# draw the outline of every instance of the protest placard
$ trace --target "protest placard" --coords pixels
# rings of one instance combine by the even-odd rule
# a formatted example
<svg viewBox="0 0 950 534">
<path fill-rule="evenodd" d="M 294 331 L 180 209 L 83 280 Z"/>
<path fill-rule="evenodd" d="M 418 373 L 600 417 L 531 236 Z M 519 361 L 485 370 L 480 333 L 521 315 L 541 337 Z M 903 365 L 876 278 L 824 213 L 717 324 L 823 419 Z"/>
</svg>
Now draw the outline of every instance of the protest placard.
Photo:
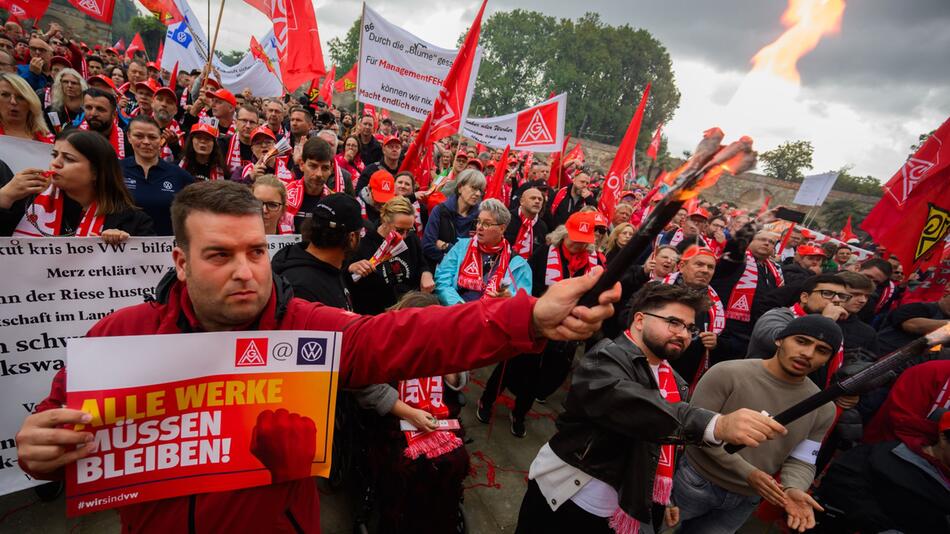
<svg viewBox="0 0 950 534">
<path fill-rule="evenodd" d="M 425 41 L 386 20 L 365 3 L 360 34 L 360 51 L 357 87 L 357 100 L 396 112 L 423 121 L 433 107 L 436 98 L 453 62 L 458 54 L 458 50 L 441 48 Z M 475 55 L 462 117 L 466 116 L 481 57 L 481 47 Z"/>
<path fill-rule="evenodd" d="M 463 121 L 462 134 L 480 143 L 493 148 L 502 149 L 509 145 L 512 150 L 528 150 L 534 152 L 554 152 L 562 150 L 563 146 L 567 93 L 562 93 L 539 104 L 518 112 L 490 118 L 468 118 Z"/>
<path fill-rule="evenodd" d="M 120 506 L 196 493 L 230 490 L 329 474 L 337 380 L 342 335 L 335 332 L 293 331 L 252 331 L 72 339 L 68 347 L 67 407 L 91 413 L 92 421 L 75 429 L 94 433 L 90 454 L 66 468 L 67 515 L 78 515 Z"/>
<path fill-rule="evenodd" d="M 174 246 L 172 237 L 132 238 L 119 245 L 107 245 L 98 238 L 4 238 L 0 239 L 0 262 L 3 266 L 0 282 L 0 425 L 0 495 L 23 489 L 42 482 L 32 480 L 17 466 L 15 436 L 26 416 L 32 412 L 36 403 L 48 395 L 53 375 L 64 366 L 67 340 L 83 336 L 93 324 L 116 309 L 141 303 L 172 265 L 171 252 Z M 269 236 L 268 244 L 271 256 L 287 244 L 299 241 L 300 236 Z"/>
</svg>

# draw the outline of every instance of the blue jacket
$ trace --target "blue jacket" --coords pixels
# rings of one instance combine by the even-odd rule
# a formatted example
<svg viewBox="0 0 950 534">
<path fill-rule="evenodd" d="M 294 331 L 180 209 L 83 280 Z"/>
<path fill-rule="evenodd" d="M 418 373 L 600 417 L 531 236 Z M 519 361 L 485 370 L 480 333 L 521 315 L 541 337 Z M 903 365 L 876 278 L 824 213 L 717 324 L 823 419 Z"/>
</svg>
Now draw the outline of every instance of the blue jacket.
<svg viewBox="0 0 950 534">
<path fill-rule="evenodd" d="M 50 82 L 46 76 L 47 75 L 41 74 L 37 75 L 30 71 L 30 67 L 29 63 L 24 65 L 18 65 L 17 70 L 17 74 L 21 77 L 32 87 L 35 92 L 45 88 Z"/>
<path fill-rule="evenodd" d="M 459 240 L 445 255 L 435 272 L 436 294 L 443 305 L 451 305 L 476 300 L 482 295 L 474 291 L 463 290 L 461 294 L 457 283 L 458 273 L 471 239 L 465 238 Z M 532 271 L 524 259 L 516 254 L 512 254 L 507 272 L 503 278 L 510 286 L 510 291 L 512 295 L 521 289 L 531 295 L 532 287 Z"/>
<path fill-rule="evenodd" d="M 441 240 L 450 243 L 455 243 L 461 238 L 468 238 L 474 229 L 479 211 L 478 204 L 472 208 L 467 216 L 461 216 L 458 212 L 457 197 L 454 195 L 447 198 L 447 200 L 436 206 L 429 215 L 425 228 L 422 242 L 424 254 L 433 270 L 443 259 L 445 253 L 437 248 L 436 241 Z"/>
</svg>

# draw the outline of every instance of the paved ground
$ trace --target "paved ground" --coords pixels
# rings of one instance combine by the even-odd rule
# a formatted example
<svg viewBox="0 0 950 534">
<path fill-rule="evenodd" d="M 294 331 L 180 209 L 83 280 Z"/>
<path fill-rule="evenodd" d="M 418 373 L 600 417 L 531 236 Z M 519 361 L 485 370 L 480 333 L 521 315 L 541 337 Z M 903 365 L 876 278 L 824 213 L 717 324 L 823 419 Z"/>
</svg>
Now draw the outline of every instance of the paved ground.
<svg viewBox="0 0 950 534">
<path fill-rule="evenodd" d="M 520 505 L 526 486 L 527 469 L 538 450 L 555 432 L 554 420 L 566 395 L 566 390 L 560 390 L 544 404 L 536 403 L 527 420 L 527 438 L 517 439 L 509 432 L 507 395 L 495 405 L 495 420 L 489 437 L 489 426 L 478 422 L 474 416 L 474 405 L 490 372 L 488 368 L 476 372 L 466 394 L 468 402 L 461 417 L 471 443 L 466 444 L 471 455 L 472 473 L 466 481 L 465 510 L 470 533 L 509 533 L 514 531 Z M 118 515 L 110 511 L 69 519 L 65 518 L 63 497 L 48 503 L 38 502 L 33 489 L 0 497 L 0 533 L 46 534 L 57 533 L 119 533 Z M 353 532 L 351 506 L 343 495 L 325 493 L 321 498 L 321 514 L 324 534 L 349 534 Z M 763 534 L 779 531 L 753 521 L 741 530 L 742 534 Z"/>
</svg>

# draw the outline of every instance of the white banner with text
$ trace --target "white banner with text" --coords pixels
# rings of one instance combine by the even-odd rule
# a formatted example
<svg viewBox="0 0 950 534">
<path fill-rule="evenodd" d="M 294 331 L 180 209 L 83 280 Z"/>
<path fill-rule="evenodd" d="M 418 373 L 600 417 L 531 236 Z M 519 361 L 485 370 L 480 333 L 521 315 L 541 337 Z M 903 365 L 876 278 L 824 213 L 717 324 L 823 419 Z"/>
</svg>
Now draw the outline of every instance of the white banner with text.
<svg viewBox="0 0 950 534">
<path fill-rule="evenodd" d="M 478 119 L 469 117 L 463 122 L 462 131 L 463 135 L 492 148 L 503 149 L 508 146 L 517 151 L 525 150 L 535 152 L 556 152 L 562 150 L 566 110 L 567 94 L 563 93 L 527 109 L 502 116 Z"/>
</svg>

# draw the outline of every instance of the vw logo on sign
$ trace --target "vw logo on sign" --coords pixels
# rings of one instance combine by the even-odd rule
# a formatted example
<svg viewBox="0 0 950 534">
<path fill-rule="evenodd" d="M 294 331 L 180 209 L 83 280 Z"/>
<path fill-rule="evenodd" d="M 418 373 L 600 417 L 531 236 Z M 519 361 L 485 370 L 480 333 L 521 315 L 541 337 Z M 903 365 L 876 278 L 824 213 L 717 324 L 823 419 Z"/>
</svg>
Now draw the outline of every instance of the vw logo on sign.
<svg viewBox="0 0 950 534">
<path fill-rule="evenodd" d="M 325 363 L 327 348 L 327 340 L 324 338 L 299 338 L 297 352 L 297 365 L 321 365 Z"/>
</svg>

